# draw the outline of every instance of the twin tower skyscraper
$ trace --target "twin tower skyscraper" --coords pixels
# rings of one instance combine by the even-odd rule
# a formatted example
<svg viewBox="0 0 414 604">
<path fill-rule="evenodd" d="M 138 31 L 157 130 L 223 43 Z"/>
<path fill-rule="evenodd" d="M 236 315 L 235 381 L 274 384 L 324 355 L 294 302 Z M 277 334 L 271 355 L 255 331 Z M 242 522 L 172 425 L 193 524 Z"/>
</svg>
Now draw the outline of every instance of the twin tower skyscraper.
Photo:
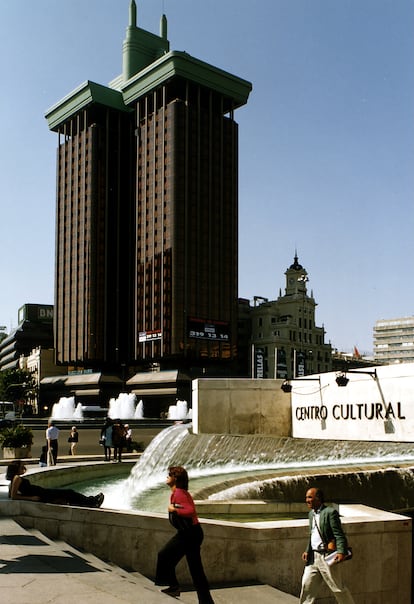
<svg viewBox="0 0 414 604">
<path fill-rule="evenodd" d="M 136 1 L 130 0 L 129 22 L 123 47 L 123 73 L 106 86 L 88 80 L 46 112 L 49 128 L 58 134 L 55 297 L 55 345 L 57 362 L 75 367 L 115 371 L 125 368 L 138 369 L 157 363 L 163 368 L 230 367 L 237 358 L 238 242 L 238 126 L 234 119 L 235 110 L 246 103 L 251 89 L 250 83 L 182 52 L 171 51 L 167 35 L 167 18 L 162 15 L 159 36 L 137 27 Z"/>
</svg>

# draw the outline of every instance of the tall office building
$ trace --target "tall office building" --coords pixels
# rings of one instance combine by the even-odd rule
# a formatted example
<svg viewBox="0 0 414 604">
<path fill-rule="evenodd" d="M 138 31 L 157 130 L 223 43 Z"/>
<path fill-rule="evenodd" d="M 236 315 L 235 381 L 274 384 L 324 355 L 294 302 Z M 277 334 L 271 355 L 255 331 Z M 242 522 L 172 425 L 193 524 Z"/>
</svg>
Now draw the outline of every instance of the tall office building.
<svg viewBox="0 0 414 604">
<path fill-rule="evenodd" d="M 251 89 L 250 83 L 182 52 L 170 51 L 166 17 L 162 15 L 159 37 L 138 27 L 135 1 L 131 0 L 126 38 L 123 47 L 123 73 L 107 86 L 88 81 L 72 92 L 48 111 L 46 115 L 50 129 L 58 133 L 55 299 L 55 344 L 58 363 L 94 368 L 141 367 L 159 362 L 163 367 L 186 367 L 228 363 L 237 355 L 238 238 L 238 126 L 234 119 L 235 110 L 246 103 Z"/>
</svg>

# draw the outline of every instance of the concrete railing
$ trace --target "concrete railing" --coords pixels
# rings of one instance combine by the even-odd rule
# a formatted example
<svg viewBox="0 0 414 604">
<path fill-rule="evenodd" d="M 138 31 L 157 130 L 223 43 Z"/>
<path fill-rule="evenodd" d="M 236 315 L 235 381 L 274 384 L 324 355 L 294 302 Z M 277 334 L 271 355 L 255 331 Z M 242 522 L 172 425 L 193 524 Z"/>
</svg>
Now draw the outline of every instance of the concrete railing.
<svg viewBox="0 0 414 604">
<path fill-rule="evenodd" d="M 0 514 L 12 517 L 26 528 L 35 528 L 50 538 L 64 541 L 129 570 L 137 571 L 150 578 L 154 577 L 157 553 L 173 533 L 165 514 L 102 509 L 98 510 L 20 501 L 0 501 Z M 248 583 L 254 581 L 271 585 L 290 594 L 298 595 L 303 567 L 301 555 L 307 541 L 308 521 L 304 519 L 242 524 L 215 520 L 202 520 L 205 537 L 202 554 L 206 572 L 212 584 Z M 345 531 L 354 550 L 354 561 L 344 563 L 344 576 L 357 604 L 365 602 L 411 604 L 411 519 L 395 514 L 357 505 L 339 505 Z M 180 580 L 184 583 L 191 583 L 185 563 L 180 563 L 178 570 Z M 335 602 L 326 590 L 320 602 Z"/>
</svg>

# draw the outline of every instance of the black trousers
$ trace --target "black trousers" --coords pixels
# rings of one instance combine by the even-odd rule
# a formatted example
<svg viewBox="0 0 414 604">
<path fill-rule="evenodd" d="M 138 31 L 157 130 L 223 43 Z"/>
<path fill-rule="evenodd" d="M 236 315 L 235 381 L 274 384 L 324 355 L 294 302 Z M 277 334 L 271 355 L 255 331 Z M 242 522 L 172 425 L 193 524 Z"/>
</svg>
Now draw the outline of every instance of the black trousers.
<svg viewBox="0 0 414 604">
<path fill-rule="evenodd" d="M 176 565 L 185 555 L 196 592 L 197 590 L 199 604 L 214 604 L 210 591 L 209 585 L 202 565 L 200 549 L 204 536 L 200 524 L 195 524 L 190 529 L 183 531 L 178 531 L 158 553 L 157 565 L 155 583 L 158 585 L 167 585 L 171 587 L 179 586 L 175 571 Z"/>
<path fill-rule="evenodd" d="M 87 496 L 70 489 L 60 489 L 46 488 L 35 486 L 32 494 L 39 496 L 42 502 L 49 503 L 59 503 L 65 505 L 72 505 L 82 507 L 96 507 L 95 497 L 91 496 Z"/>
<path fill-rule="evenodd" d="M 117 446 L 115 446 L 114 449 L 113 459 L 115 460 L 122 461 L 122 456 L 123 446 L 121 445 Z"/>
</svg>

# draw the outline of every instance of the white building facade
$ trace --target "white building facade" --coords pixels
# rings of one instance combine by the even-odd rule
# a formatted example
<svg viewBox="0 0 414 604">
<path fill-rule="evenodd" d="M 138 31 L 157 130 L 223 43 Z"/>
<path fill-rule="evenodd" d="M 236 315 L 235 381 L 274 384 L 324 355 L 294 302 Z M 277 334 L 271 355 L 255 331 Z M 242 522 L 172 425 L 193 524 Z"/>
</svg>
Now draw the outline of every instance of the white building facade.
<svg viewBox="0 0 414 604">
<path fill-rule="evenodd" d="M 377 321 L 374 328 L 374 358 L 375 362 L 389 364 L 414 362 L 414 316 L 406 317 L 382 320 Z"/>
</svg>

